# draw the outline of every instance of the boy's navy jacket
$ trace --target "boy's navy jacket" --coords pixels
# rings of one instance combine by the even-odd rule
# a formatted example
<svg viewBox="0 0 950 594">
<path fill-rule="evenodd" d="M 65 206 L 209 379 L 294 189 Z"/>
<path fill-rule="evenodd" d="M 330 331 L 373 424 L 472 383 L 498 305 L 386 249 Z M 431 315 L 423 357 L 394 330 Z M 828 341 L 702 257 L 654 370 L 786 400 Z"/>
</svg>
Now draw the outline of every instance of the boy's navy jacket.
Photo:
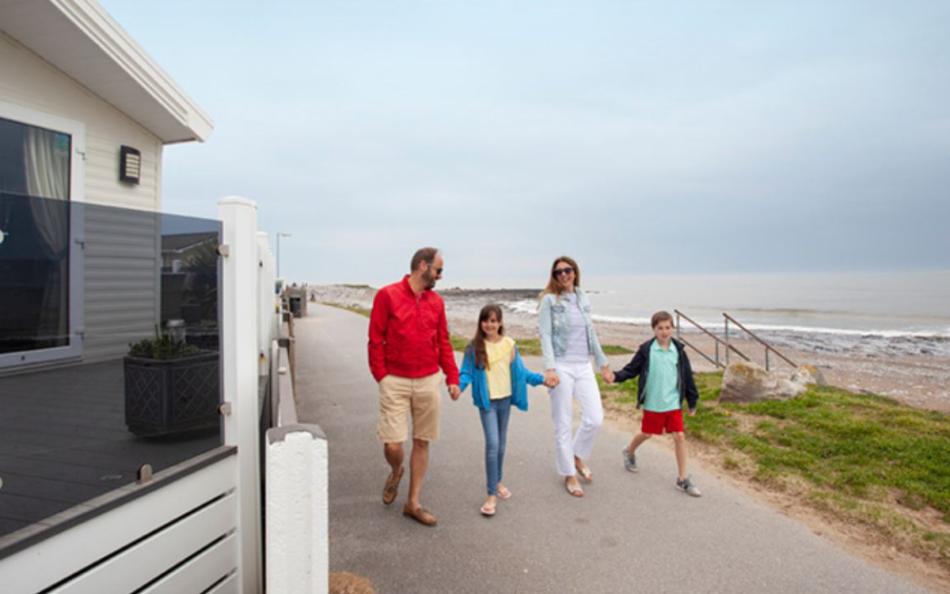
<svg viewBox="0 0 950 594">
<path fill-rule="evenodd" d="M 645 389 L 649 371 L 650 349 L 656 337 L 641 344 L 631 361 L 622 369 L 615 373 L 615 383 L 619 383 L 638 376 L 637 409 L 643 405 L 645 398 Z M 689 410 L 695 410 L 699 396 L 694 380 L 690 363 L 683 344 L 675 339 L 670 339 L 678 352 L 677 375 L 677 384 L 680 395 L 680 407 L 684 399 L 688 402 Z"/>
<path fill-rule="evenodd" d="M 469 345 L 466 349 L 461 367 L 459 388 L 463 392 L 471 383 L 472 389 L 473 404 L 484 411 L 489 408 L 489 391 L 486 373 L 484 369 L 476 366 L 473 346 Z M 523 411 L 527 411 L 528 404 L 526 384 L 536 386 L 542 383 L 544 379 L 541 374 L 532 372 L 525 367 L 517 348 L 515 346 L 515 355 L 510 367 L 512 394 L 512 404 Z"/>
</svg>

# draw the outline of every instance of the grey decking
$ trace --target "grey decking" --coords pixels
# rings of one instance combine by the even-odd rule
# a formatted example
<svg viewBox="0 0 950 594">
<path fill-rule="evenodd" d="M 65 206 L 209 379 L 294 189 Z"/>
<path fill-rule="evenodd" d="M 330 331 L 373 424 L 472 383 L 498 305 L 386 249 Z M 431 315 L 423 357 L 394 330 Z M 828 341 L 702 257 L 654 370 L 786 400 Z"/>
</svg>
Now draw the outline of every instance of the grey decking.
<svg viewBox="0 0 950 594">
<path fill-rule="evenodd" d="M 0 555 L 16 531 L 36 524 L 43 525 L 45 518 L 136 480 L 136 470 L 147 462 L 157 472 L 221 445 L 218 433 L 202 433 L 156 439 L 139 438 L 129 433 L 124 423 L 123 377 L 121 359 L 110 362 L 78 366 L 0 378 L 0 478 L 4 482 L 0 491 Z"/>
</svg>

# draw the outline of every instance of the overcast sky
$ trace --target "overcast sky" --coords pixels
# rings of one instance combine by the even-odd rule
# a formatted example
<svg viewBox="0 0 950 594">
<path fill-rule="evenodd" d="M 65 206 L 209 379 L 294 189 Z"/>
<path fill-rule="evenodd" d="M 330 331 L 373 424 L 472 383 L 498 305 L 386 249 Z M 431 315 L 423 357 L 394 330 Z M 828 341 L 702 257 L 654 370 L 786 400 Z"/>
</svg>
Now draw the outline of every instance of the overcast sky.
<svg viewBox="0 0 950 594">
<path fill-rule="evenodd" d="M 293 234 L 280 242 L 282 275 L 293 280 L 382 283 L 400 277 L 415 247 L 437 245 L 446 253 L 446 285 L 541 284 L 552 259 L 563 252 L 576 257 L 589 275 L 950 268 L 950 2 L 695 2 L 571 1 L 497 2 L 399 1 L 249 2 L 100 0 L 106 9 L 216 122 L 208 143 L 170 146 L 165 151 L 163 210 L 215 217 L 217 198 L 236 193 L 258 201 L 261 229 Z"/>
</svg>

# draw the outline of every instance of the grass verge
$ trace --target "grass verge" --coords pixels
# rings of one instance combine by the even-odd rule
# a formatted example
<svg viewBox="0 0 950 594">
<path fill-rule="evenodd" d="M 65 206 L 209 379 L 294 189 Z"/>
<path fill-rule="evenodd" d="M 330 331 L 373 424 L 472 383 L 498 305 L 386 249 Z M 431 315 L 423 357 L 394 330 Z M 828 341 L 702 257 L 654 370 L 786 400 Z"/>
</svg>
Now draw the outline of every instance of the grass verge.
<svg viewBox="0 0 950 594">
<path fill-rule="evenodd" d="M 321 302 L 322 305 L 324 305 L 353 312 L 368 318 L 370 315 L 371 310 L 360 306 L 350 304 L 346 305 L 337 303 L 325 302 Z"/>
<path fill-rule="evenodd" d="M 541 356 L 542 352 L 539 338 L 522 338 L 514 337 L 520 352 L 523 356 Z M 631 354 L 633 351 L 617 345 L 601 345 L 606 355 L 623 354 Z M 457 351 L 463 351 L 470 341 L 470 338 L 454 335 L 451 338 L 453 349 Z"/>
<path fill-rule="evenodd" d="M 874 540 L 938 565 L 950 576 L 950 414 L 915 409 L 883 397 L 853 393 L 829 386 L 814 386 L 795 399 L 741 404 L 718 402 L 722 373 L 700 373 L 695 375 L 702 399 L 695 417 L 685 417 L 687 436 L 714 450 L 724 471 L 752 481 L 766 489 L 791 496 L 807 507 L 849 525 L 860 524 Z M 606 407 L 633 416 L 636 402 L 636 381 L 619 385 L 601 385 Z"/>
</svg>

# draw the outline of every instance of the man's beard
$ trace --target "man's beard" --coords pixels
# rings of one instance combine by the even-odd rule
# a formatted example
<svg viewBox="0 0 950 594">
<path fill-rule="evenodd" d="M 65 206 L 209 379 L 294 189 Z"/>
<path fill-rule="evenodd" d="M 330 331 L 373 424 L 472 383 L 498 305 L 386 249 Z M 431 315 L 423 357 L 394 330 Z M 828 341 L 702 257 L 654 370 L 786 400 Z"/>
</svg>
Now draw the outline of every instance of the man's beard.
<svg viewBox="0 0 950 594">
<path fill-rule="evenodd" d="M 423 280 L 425 284 L 425 288 L 430 290 L 433 289 L 436 285 L 437 280 L 435 276 L 431 270 L 427 270 L 423 276 Z"/>
</svg>

